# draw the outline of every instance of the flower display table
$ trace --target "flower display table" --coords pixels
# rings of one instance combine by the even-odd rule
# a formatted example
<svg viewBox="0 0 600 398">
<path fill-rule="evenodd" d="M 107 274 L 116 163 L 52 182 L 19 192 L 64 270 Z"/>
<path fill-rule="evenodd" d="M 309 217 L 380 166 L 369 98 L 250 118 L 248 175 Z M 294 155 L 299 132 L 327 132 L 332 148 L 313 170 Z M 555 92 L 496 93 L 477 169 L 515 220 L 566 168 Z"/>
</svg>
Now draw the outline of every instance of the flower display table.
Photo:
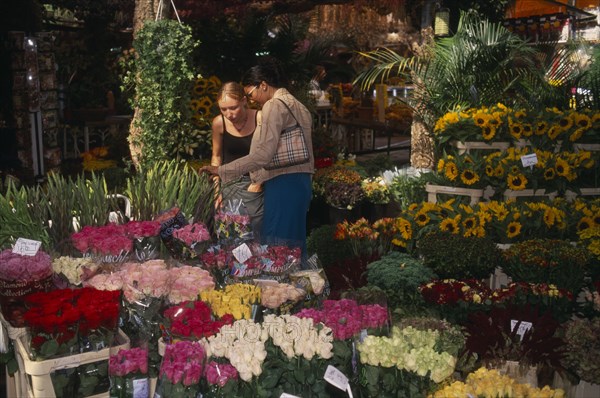
<svg viewBox="0 0 600 398">
<path fill-rule="evenodd" d="M 553 200 L 556 196 L 556 192 L 548 193 L 545 192 L 545 189 L 541 189 L 533 190 L 535 189 L 514 190 L 510 190 L 508 189 L 504 191 L 504 200 L 515 199 L 521 197 L 529 197 L 536 198 L 547 197 Z"/>
<path fill-rule="evenodd" d="M 466 153 L 470 153 L 471 150 L 496 150 L 505 151 L 510 146 L 510 142 L 492 142 L 490 143 L 474 141 L 462 142 L 456 141 L 452 141 L 452 145 L 458 150 L 458 154 L 461 155 Z"/>
</svg>

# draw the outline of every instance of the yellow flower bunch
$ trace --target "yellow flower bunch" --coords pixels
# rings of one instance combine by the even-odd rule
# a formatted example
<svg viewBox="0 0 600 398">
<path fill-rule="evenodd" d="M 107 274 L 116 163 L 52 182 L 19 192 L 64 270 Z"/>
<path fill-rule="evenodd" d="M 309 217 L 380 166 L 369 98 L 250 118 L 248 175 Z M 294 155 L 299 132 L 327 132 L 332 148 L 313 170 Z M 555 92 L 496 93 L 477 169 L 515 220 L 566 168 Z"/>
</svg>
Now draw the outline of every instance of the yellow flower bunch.
<svg viewBox="0 0 600 398">
<path fill-rule="evenodd" d="M 386 204 L 390 202 L 390 192 L 382 177 L 380 175 L 379 177 L 369 178 L 364 179 L 361 184 L 367 200 L 374 204 Z"/>
<path fill-rule="evenodd" d="M 86 171 L 96 171 L 116 167 L 117 163 L 115 160 L 104 159 L 109 154 L 108 147 L 104 146 L 100 146 L 92 149 L 86 152 L 83 152 L 80 156 L 83 160 L 83 169 Z"/>
<path fill-rule="evenodd" d="M 487 184 L 482 177 L 485 177 L 484 169 L 482 160 L 475 155 L 466 154 L 461 156 L 449 154 L 445 154 L 438 160 L 437 167 L 437 178 L 434 182 L 440 183 L 442 185 L 446 185 L 469 188 L 479 188 Z"/>
<path fill-rule="evenodd" d="M 470 396 L 484 398 L 510 397 L 533 398 L 562 398 L 566 395 L 562 389 L 551 389 L 548 385 L 541 388 L 536 388 L 532 387 L 528 384 L 520 384 L 508 376 L 500 374 L 497 370 L 493 369 L 480 368 L 476 371 L 468 375 L 465 382 L 457 381 L 437 391 L 428 397 L 433 398 L 464 397 Z"/>
<path fill-rule="evenodd" d="M 202 127 L 208 124 L 214 116 L 218 113 L 215 107 L 218 91 L 222 83 L 219 78 L 213 75 L 208 78 L 198 77 L 194 84 L 190 103 L 190 107 L 192 111 L 192 118 L 195 124 Z"/>
<path fill-rule="evenodd" d="M 201 292 L 200 295 L 201 300 L 207 302 L 210 306 L 213 312 L 217 317 L 221 317 L 226 314 L 232 314 L 236 320 L 243 319 L 250 319 L 252 314 L 251 309 L 253 304 L 260 303 L 261 297 L 261 289 L 257 286 L 246 284 L 234 284 L 232 285 L 227 285 L 223 291 L 215 290 Z"/>
</svg>

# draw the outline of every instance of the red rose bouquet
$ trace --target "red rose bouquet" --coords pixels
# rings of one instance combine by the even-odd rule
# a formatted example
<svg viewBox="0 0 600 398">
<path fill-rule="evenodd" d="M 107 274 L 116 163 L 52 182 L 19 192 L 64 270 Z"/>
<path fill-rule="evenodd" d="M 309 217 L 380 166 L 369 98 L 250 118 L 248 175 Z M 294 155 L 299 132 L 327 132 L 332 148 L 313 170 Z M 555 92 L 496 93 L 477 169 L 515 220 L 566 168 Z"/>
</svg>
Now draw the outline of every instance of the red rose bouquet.
<svg viewBox="0 0 600 398">
<path fill-rule="evenodd" d="M 186 301 L 178 305 L 171 307 L 164 311 L 164 316 L 168 324 L 169 330 L 173 338 L 177 339 L 179 338 L 184 339 L 199 340 L 204 337 L 209 337 L 218 333 L 224 324 L 232 324 L 234 320 L 232 314 L 227 314 L 220 318 L 213 320 L 210 307 L 202 301 Z"/>
<path fill-rule="evenodd" d="M 91 288 L 75 289 L 62 289 L 49 292 L 40 292 L 31 294 L 25 298 L 26 305 L 29 309 L 25 314 L 25 321 L 31 330 L 30 348 L 33 359 L 39 360 L 68 355 L 81 352 L 99 350 L 111 345 L 115 336 L 119 314 L 119 308 L 120 292 L 106 291 L 100 291 Z"/>
<path fill-rule="evenodd" d="M 115 355 L 110 355 L 108 367 L 111 384 L 110 393 L 110 397 L 121 398 L 147 397 L 149 393 L 148 364 L 148 350 L 141 348 L 134 348 L 130 349 L 122 349 Z"/>
</svg>

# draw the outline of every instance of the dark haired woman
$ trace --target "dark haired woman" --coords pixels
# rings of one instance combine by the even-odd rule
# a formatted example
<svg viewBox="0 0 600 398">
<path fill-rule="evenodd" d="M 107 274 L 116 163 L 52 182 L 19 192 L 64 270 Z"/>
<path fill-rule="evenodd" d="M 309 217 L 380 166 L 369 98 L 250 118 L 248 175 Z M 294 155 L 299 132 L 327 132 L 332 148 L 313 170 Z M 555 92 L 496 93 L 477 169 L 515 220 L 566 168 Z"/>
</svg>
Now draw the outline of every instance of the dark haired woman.
<svg viewBox="0 0 600 398">
<path fill-rule="evenodd" d="M 262 126 L 253 136 L 249 155 L 220 166 L 204 166 L 201 171 L 217 174 L 223 179 L 229 180 L 249 172 L 253 182 L 263 184 L 264 200 L 264 210 L 261 237 L 263 243 L 301 247 L 306 255 L 306 218 L 312 194 L 311 180 L 314 169 L 314 160 L 312 150 L 311 132 L 312 118 L 307 108 L 301 103 L 284 87 L 285 81 L 277 65 L 273 63 L 265 63 L 253 67 L 244 75 L 242 82 L 247 98 L 262 105 Z M 297 122 L 302 128 L 309 155 L 307 162 L 280 168 L 266 169 L 276 153 L 282 130 L 296 125 Z"/>
</svg>

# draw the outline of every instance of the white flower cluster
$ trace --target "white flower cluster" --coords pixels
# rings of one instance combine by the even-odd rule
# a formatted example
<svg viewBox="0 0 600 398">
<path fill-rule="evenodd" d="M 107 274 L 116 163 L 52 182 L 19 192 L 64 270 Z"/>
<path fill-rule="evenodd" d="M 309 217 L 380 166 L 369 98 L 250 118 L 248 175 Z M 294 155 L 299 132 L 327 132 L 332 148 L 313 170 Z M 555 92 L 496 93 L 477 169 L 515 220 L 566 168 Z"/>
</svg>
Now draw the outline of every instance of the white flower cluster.
<svg viewBox="0 0 600 398">
<path fill-rule="evenodd" d="M 421 331 L 409 326 L 403 329 L 393 328 L 391 337 L 385 337 L 367 336 L 357 347 L 360 354 L 361 363 L 377 366 L 388 367 L 396 366 L 397 368 L 414 372 L 423 377 L 427 376 L 429 371 L 429 378 L 438 384 L 453 373 L 456 363 L 456 358 L 447 352 L 437 352 L 435 348 L 436 342 L 439 337 L 439 332 L 431 330 Z"/>
<path fill-rule="evenodd" d="M 253 376 L 259 376 L 262 372 L 262 366 L 267 354 L 265 347 L 265 342 L 268 337 L 267 331 L 259 324 L 251 320 L 242 319 L 235 322 L 231 325 L 224 325 L 221 330 L 217 335 L 209 337 L 204 344 L 208 356 L 228 358 L 230 362 L 238 371 L 241 379 L 245 381 L 250 381 Z"/>
<path fill-rule="evenodd" d="M 61 274 L 73 285 L 80 285 L 82 282 L 81 278 L 85 270 L 89 270 L 92 275 L 98 267 L 98 265 L 92 261 L 92 259 L 88 257 L 82 258 L 76 258 L 68 256 L 62 256 L 53 260 L 52 264 L 53 272 L 57 274 Z"/>
<path fill-rule="evenodd" d="M 281 349 L 286 355 L 290 359 L 296 356 L 302 356 L 309 361 L 316 355 L 324 359 L 330 359 L 333 355 L 333 334 L 331 329 L 323 325 L 320 330 L 315 327 L 311 318 L 300 318 L 290 315 L 274 316 L 276 315 L 269 315 L 265 317 L 263 324 L 268 330 L 269 335 L 272 339 L 273 343 Z"/>
</svg>

